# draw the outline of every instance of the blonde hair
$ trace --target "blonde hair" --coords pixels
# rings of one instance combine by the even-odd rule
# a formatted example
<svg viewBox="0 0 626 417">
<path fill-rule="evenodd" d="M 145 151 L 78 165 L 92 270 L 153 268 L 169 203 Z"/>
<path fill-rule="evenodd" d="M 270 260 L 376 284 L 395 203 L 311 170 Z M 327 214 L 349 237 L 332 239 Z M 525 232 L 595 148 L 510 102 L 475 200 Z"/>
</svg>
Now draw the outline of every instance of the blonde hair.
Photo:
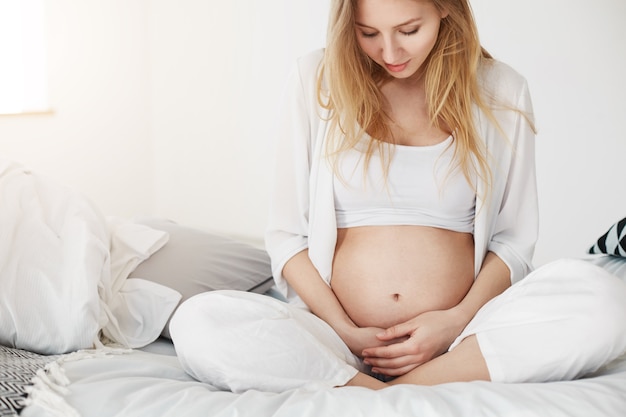
<svg viewBox="0 0 626 417">
<path fill-rule="evenodd" d="M 492 175 L 485 152 L 475 126 L 472 106 L 477 105 L 489 119 L 497 124 L 491 108 L 487 105 L 479 84 L 478 71 L 484 62 L 493 58 L 481 47 L 473 15 L 468 0 L 430 0 L 439 10 L 447 12 L 447 16 L 441 21 L 438 37 L 434 47 L 424 64 L 426 96 L 429 116 L 432 124 L 437 127 L 446 126 L 452 130 L 456 142 L 455 153 L 456 167 L 460 168 L 471 185 L 478 186 L 471 179 L 475 175 L 490 188 Z M 385 155 L 392 140 L 389 117 L 384 111 L 385 100 L 379 88 L 387 76 L 386 71 L 373 62 L 359 47 L 355 31 L 355 16 L 358 0 L 332 0 L 324 61 L 318 79 L 318 100 L 321 106 L 330 110 L 330 136 L 327 150 L 329 154 L 335 154 L 353 147 L 367 134 L 373 139 L 368 142 L 365 158 L 366 168 L 375 149 Z"/>
</svg>

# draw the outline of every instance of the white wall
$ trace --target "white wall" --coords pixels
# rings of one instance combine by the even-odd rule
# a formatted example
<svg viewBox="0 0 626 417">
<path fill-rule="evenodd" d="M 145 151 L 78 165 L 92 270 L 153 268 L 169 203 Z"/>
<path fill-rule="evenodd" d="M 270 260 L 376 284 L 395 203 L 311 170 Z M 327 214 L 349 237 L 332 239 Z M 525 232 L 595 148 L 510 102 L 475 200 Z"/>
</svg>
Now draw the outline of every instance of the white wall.
<svg viewBox="0 0 626 417">
<path fill-rule="evenodd" d="M 46 23 L 50 92 L 53 115 L 0 117 L 0 157 L 17 160 L 34 169 L 82 191 L 98 204 L 107 215 L 130 216 L 138 212 L 147 212 L 152 209 L 154 196 L 152 181 L 152 145 L 150 135 L 149 106 L 148 51 L 147 0 L 56 0 L 46 3 Z"/>
<path fill-rule="evenodd" d="M 225 1 L 187 0 L 180 1 L 156 0 L 152 2 L 152 64 L 151 69 L 153 106 L 152 121 L 156 158 L 157 210 L 160 214 L 184 223 L 259 240 L 263 235 L 269 202 L 268 183 L 271 170 L 272 136 L 285 77 L 297 56 L 324 45 L 328 1 L 318 0 Z"/>
<path fill-rule="evenodd" d="M 583 0 L 529 0 L 524 2 L 495 0 L 472 0 L 483 44 L 493 55 L 513 66 L 529 80 L 539 132 L 537 139 L 537 164 L 540 205 L 540 235 L 534 263 L 541 264 L 559 257 L 576 256 L 584 252 L 612 223 L 626 216 L 626 195 L 624 181 L 624 159 L 626 155 L 626 133 L 622 126 L 626 109 L 626 77 L 626 24 L 626 2 L 622 0 L 598 0 L 594 2 Z"/>
<path fill-rule="evenodd" d="M 296 56 L 323 45 L 329 0 L 175 0 L 58 0 L 46 3 L 50 53 L 50 74 L 54 116 L 0 118 L 0 149 L 2 157 L 12 157 L 84 191 L 108 214 L 127 216 L 150 214 L 165 216 L 186 224 L 260 240 L 265 224 L 273 125 L 284 78 Z M 592 5 L 584 0 L 472 0 L 484 45 L 498 58 L 512 65 L 530 80 L 539 130 L 537 153 L 540 198 L 541 226 L 536 262 L 540 264 L 562 256 L 577 256 L 613 222 L 626 215 L 626 194 L 622 182 L 622 160 L 626 152 L 626 139 L 620 127 L 626 104 L 622 97 L 626 92 L 626 26 L 620 24 L 626 17 L 626 3 L 622 0 L 598 0 Z"/>
</svg>

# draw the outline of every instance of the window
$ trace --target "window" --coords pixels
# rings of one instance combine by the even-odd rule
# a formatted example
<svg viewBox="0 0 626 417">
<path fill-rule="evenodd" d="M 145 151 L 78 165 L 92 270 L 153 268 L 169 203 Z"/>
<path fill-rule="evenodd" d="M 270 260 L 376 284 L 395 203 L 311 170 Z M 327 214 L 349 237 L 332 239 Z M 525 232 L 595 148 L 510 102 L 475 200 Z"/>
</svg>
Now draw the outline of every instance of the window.
<svg viewBox="0 0 626 417">
<path fill-rule="evenodd" d="M 44 0 L 0 0 L 0 114 L 14 114 L 49 111 L 44 25 Z"/>
</svg>

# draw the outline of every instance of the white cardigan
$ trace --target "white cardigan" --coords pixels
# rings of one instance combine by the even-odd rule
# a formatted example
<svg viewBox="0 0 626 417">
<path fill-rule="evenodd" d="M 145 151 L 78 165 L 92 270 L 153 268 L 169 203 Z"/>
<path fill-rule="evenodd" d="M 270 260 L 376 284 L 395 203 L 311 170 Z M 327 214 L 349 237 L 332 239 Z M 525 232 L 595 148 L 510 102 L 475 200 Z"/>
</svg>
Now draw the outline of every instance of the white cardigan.
<svg viewBox="0 0 626 417">
<path fill-rule="evenodd" d="M 272 271 L 277 288 L 291 302 L 301 305 L 301 301 L 283 277 L 282 270 L 286 262 L 297 253 L 308 248 L 310 258 L 322 278 L 330 285 L 332 263 L 336 242 L 336 226 L 332 166 L 324 157 L 328 112 L 320 107 L 317 101 L 316 84 L 318 70 L 324 51 L 317 50 L 299 59 L 288 80 L 282 118 L 277 135 L 274 184 L 265 243 L 272 262 Z M 531 272 L 534 249 L 538 234 L 538 211 L 534 149 L 534 133 L 524 116 L 515 111 L 503 109 L 495 111 L 502 133 L 483 114 L 476 110 L 478 132 L 486 145 L 493 177 L 493 185 L 486 202 L 479 197 L 485 195 L 484 187 L 479 186 L 474 231 L 475 253 L 475 275 L 478 274 L 487 251 L 496 253 L 510 269 L 512 284 Z M 504 103 L 522 111 L 531 121 L 533 116 L 531 100 L 525 79 L 505 64 L 495 61 L 482 69 L 481 79 L 485 90 L 500 103 Z"/>
</svg>

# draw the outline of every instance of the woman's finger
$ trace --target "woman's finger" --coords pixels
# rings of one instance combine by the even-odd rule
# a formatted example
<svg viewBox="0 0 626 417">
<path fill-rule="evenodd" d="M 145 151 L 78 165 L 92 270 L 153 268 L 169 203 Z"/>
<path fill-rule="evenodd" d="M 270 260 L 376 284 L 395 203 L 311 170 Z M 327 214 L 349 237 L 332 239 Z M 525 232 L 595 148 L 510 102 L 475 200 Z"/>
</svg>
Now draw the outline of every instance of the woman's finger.
<svg viewBox="0 0 626 417">
<path fill-rule="evenodd" d="M 419 345 L 415 343 L 410 338 L 402 342 L 379 347 L 367 348 L 362 353 L 364 358 L 385 358 L 390 359 L 420 354 Z"/>
<path fill-rule="evenodd" d="M 415 331 L 417 327 L 409 321 L 410 322 L 406 322 L 398 324 L 386 329 L 382 332 L 375 336 L 381 340 L 387 340 L 385 341 L 396 339 L 404 338 L 408 337 Z"/>
</svg>

